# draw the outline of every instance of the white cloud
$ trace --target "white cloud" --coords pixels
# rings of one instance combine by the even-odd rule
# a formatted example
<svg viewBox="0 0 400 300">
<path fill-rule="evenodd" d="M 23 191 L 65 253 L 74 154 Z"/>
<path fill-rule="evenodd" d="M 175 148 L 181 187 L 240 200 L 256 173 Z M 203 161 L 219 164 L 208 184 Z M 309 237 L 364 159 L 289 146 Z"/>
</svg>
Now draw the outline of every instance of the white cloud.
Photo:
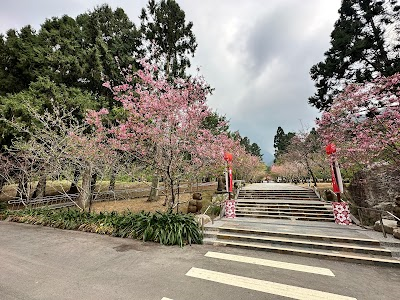
<svg viewBox="0 0 400 300">
<path fill-rule="evenodd" d="M 192 21 L 194 25 L 193 29 L 199 45 L 195 57 L 192 61 L 194 67 L 201 66 L 201 72 L 215 90 L 209 101 L 210 106 L 224 114 L 231 120 L 232 128 L 247 136 L 265 151 L 273 152 L 273 140 L 277 127 L 281 126 L 286 132 L 301 129 L 300 118 L 304 124 L 312 125 L 319 112 L 308 105 L 307 100 L 314 92 L 313 84 L 308 73 L 311 66 L 321 60 L 329 45 L 330 33 L 338 16 L 337 11 L 340 6 L 340 0 L 208 0 L 197 1 L 189 0 L 177 0 L 181 7 L 186 12 L 186 21 Z M 44 19 L 67 14 L 74 17 L 105 2 L 103 0 L 77 1 L 22 0 L 10 2 L 6 5 L 2 5 L 0 31 L 4 33 L 8 28 L 19 28 L 31 23 L 37 30 Z M 132 20 L 139 26 L 138 17 L 142 7 L 146 6 L 147 0 L 128 0 L 120 1 L 114 0 L 106 2 L 113 7 L 122 7 Z"/>
</svg>

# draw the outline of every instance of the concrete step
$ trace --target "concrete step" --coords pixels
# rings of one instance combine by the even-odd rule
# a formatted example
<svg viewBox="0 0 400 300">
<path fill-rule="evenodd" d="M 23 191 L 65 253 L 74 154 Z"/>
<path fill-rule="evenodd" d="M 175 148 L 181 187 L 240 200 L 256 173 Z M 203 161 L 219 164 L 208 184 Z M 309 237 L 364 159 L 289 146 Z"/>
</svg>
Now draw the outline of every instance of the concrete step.
<svg viewBox="0 0 400 300">
<path fill-rule="evenodd" d="M 265 190 L 247 189 L 241 189 L 240 192 L 243 193 L 259 193 L 278 194 L 306 194 L 315 195 L 315 193 L 313 191 L 305 189 L 301 189 L 285 190 Z"/>
<path fill-rule="evenodd" d="M 285 209 L 314 210 L 332 210 L 332 206 L 316 205 L 279 205 L 263 204 L 259 204 L 253 205 L 245 203 L 236 203 L 236 207 L 254 209 L 252 208 L 258 209 L 256 208 L 275 209 Z"/>
<path fill-rule="evenodd" d="M 237 199 L 236 203 L 238 204 L 236 205 L 260 205 L 281 206 L 295 206 L 299 207 L 308 206 L 331 207 L 331 205 L 327 203 L 319 201 L 308 201 L 286 200 L 262 200 L 258 199 L 250 200 Z"/>
<path fill-rule="evenodd" d="M 237 208 L 235 213 L 246 214 L 258 214 L 263 215 L 263 214 L 267 215 L 271 215 L 298 216 L 321 216 L 333 217 L 333 215 L 332 211 L 322 211 L 306 212 L 298 210 L 289 211 L 275 210 L 255 210 L 241 209 Z"/>
<path fill-rule="evenodd" d="M 313 198 L 317 197 L 318 198 L 316 194 L 306 193 L 269 193 L 261 192 L 257 193 L 251 192 L 244 192 L 240 191 L 239 194 L 239 196 L 255 196 L 259 195 L 262 196 L 281 197 L 290 197 L 309 198 L 309 197 Z"/>
<path fill-rule="evenodd" d="M 313 193 L 276 193 L 258 192 L 259 193 L 251 192 L 245 192 L 239 191 L 239 195 L 244 196 L 255 196 L 260 195 L 265 196 L 280 197 L 284 196 L 293 197 L 306 197 L 304 198 L 313 197 L 317 197 L 317 195 Z"/>
<path fill-rule="evenodd" d="M 308 221 L 324 221 L 328 222 L 330 221 L 334 221 L 333 215 L 331 218 L 325 217 L 302 216 L 284 215 L 261 214 L 251 213 L 244 213 L 236 212 L 236 216 L 239 217 L 263 218 L 287 219 L 303 220 Z"/>
<path fill-rule="evenodd" d="M 392 257 L 350 252 L 344 252 L 322 249 L 316 249 L 292 246 L 287 246 L 289 245 L 282 246 L 271 244 L 255 242 L 246 242 L 229 240 L 207 239 L 203 239 L 205 244 L 212 244 L 218 246 L 225 246 L 236 247 L 280 253 L 285 254 L 289 254 L 335 260 L 353 262 L 365 264 L 382 265 L 394 267 L 400 267 L 400 260 Z"/>
<path fill-rule="evenodd" d="M 317 195 L 313 192 L 294 191 L 258 191 L 244 190 L 240 190 L 239 193 L 244 194 L 259 194 L 278 195 L 301 195 L 314 196 Z"/>
<path fill-rule="evenodd" d="M 237 199 L 238 201 L 253 200 L 286 200 L 295 201 L 319 201 L 319 199 L 317 198 L 303 198 L 285 197 L 279 197 L 281 198 L 275 197 L 259 197 L 261 196 L 253 197 L 241 197 L 240 195 Z"/>
<path fill-rule="evenodd" d="M 237 203 L 235 208 L 248 209 L 269 210 L 303 210 L 314 211 L 319 210 L 328 211 L 332 211 L 332 207 L 328 206 L 322 206 L 306 205 L 301 206 L 289 205 L 271 205 L 267 204 L 263 205 L 262 204 L 254 205 L 249 205 Z"/>
<path fill-rule="evenodd" d="M 243 190 L 243 189 L 239 191 L 239 193 L 246 194 L 262 194 L 279 195 L 283 194 L 298 195 L 317 195 L 313 192 L 309 191 L 300 191 L 302 190 L 296 191 L 277 191 L 269 190 L 271 191 L 263 190 L 265 191 L 255 190 Z"/>
<path fill-rule="evenodd" d="M 301 248 L 314 249 L 319 249 L 330 250 L 340 252 L 347 252 L 367 254 L 383 256 L 387 256 L 391 257 L 391 251 L 380 247 L 381 246 L 365 245 L 359 245 L 351 243 L 343 243 L 328 241 L 314 241 L 291 237 L 282 237 L 266 236 L 254 235 L 235 233 L 222 233 L 220 232 L 216 234 L 216 239 L 220 241 L 222 240 L 237 241 L 248 243 L 265 243 L 270 245 L 283 246 L 293 246 Z"/>
<path fill-rule="evenodd" d="M 284 231 L 279 231 L 279 228 L 273 231 L 272 230 L 258 229 L 251 228 L 251 229 L 224 226 L 222 227 L 207 227 L 206 232 L 216 235 L 216 233 L 220 232 L 225 233 L 235 233 L 255 235 L 266 236 L 270 236 L 302 239 L 314 241 L 325 241 L 343 243 L 353 243 L 358 245 L 373 246 L 380 247 L 380 242 L 377 240 L 369 238 L 359 238 L 346 236 L 332 235 L 333 234 L 326 235 L 311 233 L 303 233 Z M 311 229 L 307 229 L 308 232 Z"/>
<path fill-rule="evenodd" d="M 328 213 L 332 214 L 333 210 L 329 209 L 325 209 L 317 208 L 313 209 L 305 208 L 307 209 L 299 208 L 281 208 L 277 207 L 261 206 L 256 207 L 242 206 L 236 206 L 236 209 L 241 211 L 244 212 L 244 211 L 253 212 L 257 211 L 262 212 L 285 212 L 292 213 L 290 212 L 299 213 Z"/>
</svg>

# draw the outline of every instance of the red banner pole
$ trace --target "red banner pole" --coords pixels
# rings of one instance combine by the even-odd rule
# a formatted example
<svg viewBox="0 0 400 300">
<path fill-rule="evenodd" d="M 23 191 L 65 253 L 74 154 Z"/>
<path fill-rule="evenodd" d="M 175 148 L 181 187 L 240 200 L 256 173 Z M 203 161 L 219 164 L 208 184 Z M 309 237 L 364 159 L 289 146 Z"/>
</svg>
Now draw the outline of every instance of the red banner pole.
<svg viewBox="0 0 400 300">
<path fill-rule="evenodd" d="M 233 184 L 232 168 L 231 166 L 232 158 L 232 154 L 227 152 L 224 154 L 224 158 L 227 163 L 228 191 L 228 200 L 225 201 L 225 214 L 227 218 L 234 218 L 236 217 L 235 210 L 235 200 L 232 200 Z"/>
</svg>

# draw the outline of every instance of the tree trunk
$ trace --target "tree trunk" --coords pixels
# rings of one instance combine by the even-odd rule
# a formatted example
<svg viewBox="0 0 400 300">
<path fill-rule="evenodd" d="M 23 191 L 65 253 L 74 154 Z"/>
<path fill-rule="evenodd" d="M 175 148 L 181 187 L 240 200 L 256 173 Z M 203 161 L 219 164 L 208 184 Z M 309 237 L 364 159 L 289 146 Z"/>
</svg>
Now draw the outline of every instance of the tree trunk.
<svg viewBox="0 0 400 300">
<path fill-rule="evenodd" d="M 147 201 L 157 201 L 159 196 L 159 176 L 156 174 L 154 174 L 152 181 L 152 183 L 150 193 Z"/>
<path fill-rule="evenodd" d="M 116 168 L 113 168 L 111 173 L 110 182 L 108 190 L 110 191 L 114 191 L 115 190 L 116 176 L 117 172 Z"/>
<path fill-rule="evenodd" d="M 74 177 L 72 182 L 70 188 L 67 193 L 70 194 L 74 194 L 78 193 L 78 189 L 77 185 L 81 174 L 80 173 L 80 169 L 78 168 L 76 168 L 74 172 L 73 178 Z"/>
<path fill-rule="evenodd" d="M 42 174 L 40 177 L 35 190 L 32 196 L 32 198 L 40 198 L 45 196 L 45 194 L 47 178 L 46 174 Z"/>
<path fill-rule="evenodd" d="M 311 168 L 307 162 L 307 168 L 309 173 L 313 180 L 314 185 L 316 188 L 317 184 L 317 181 L 315 176 Z"/>
<path fill-rule="evenodd" d="M 2 190 L 5 184 L 5 179 L 2 177 L 0 177 L 0 195 L 2 192 Z"/>
<path fill-rule="evenodd" d="M 171 192 L 171 201 L 172 203 L 171 208 L 175 203 L 175 195 L 174 186 L 174 182 L 172 178 L 170 178 Z"/>
<path fill-rule="evenodd" d="M 89 163 L 87 163 L 84 170 L 82 178 L 82 186 L 78 199 L 78 204 L 84 211 L 88 211 L 90 208 L 91 199 L 92 195 L 91 189 L 92 175 L 92 165 Z"/>
<path fill-rule="evenodd" d="M 91 175 L 90 188 L 91 193 L 93 193 L 96 185 L 97 179 L 97 175 L 98 174 L 94 173 Z"/>
<path fill-rule="evenodd" d="M 27 176 L 22 175 L 19 179 L 17 190 L 16 197 L 22 199 L 28 199 L 29 194 L 28 187 L 28 181 L 26 177 Z"/>
</svg>

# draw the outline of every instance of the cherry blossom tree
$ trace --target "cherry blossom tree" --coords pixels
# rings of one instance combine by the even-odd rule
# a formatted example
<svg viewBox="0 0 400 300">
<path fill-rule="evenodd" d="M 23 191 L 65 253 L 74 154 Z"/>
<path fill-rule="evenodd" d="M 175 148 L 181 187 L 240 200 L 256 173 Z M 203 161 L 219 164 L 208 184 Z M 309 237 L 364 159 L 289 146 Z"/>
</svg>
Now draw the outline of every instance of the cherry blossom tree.
<svg viewBox="0 0 400 300">
<path fill-rule="evenodd" d="M 202 174 L 219 175 L 224 168 L 223 153 L 227 151 L 233 152 L 235 166 L 248 176 L 254 176 L 249 169 L 260 169 L 260 160 L 245 152 L 243 147 L 225 132 L 226 122 L 222 121 L 214 125 L 218 128 L 204 128 L 205 119 L 213 114 L 206 102 L 209 91 L 209 87 L 202 77 L 193 77 L 185 79 L 176 79 L 172 81 L 156 66 L 142 61 L 143 69 L 133 73 L 126 69 L 126 83 L 112 87 L 109 83 L 104 83 L 113 93 L 115 100 L 121 103 L 124 111 L 121 118 L 117 120 L 116 125 L 106 125 L 103 119 L 107 117 L 108 111 L 104 109 L 100 111 L 89 111 L 87 118 L 87 122 L 95 127 L 97 132 L 112 148 L 119 151 L 128 152 L 150 168 L 158 175 L 165 179 L 165 187 L 168 189 L 172 206 L 176 201 L 175 187 L 181 180 L 192 180 Z"/>
<path fill-rule="evenodd" d="M 278 164 L 274 164 L 271 168 L 271 174 L 276 177 L 281 177 L 285 180 L 293 180 L 297 178 L 306 176 L 307 175 L 307 171 L 304 167 L 304 165 L 300 163 L 295 161 L 291 161 L 287 160 L 288 161 L 283 161 Z"/>
<path fill-rule="evenodd" d="M 159 175 L 163 176 L 167 187 L 170 192 L 172 204 L 175 202 L 175 192 L 174 187 L 178 181 L 189 177 L 201 169 L 214 164 L 218 160 L 222 161 L 223 147 L 221 140 L 225 139 L 223 135 L 215 135 L 209 130 L 202 127 L 204 119 L 212 113 L 206 103 L 206 99 L 208 92 L 208 86 L 202 77 L 195 77 L 188 79 L 176 79 L 171 83 L 166 77 L 156 66 L 143 62 L 144 69 L 132 74 L 128 71 L 126 75 L 126 83 L 112 87 L 108 83 L 104 84 L 112 90 L 115 100 L 120 102 L 124 110 L 124 118 L 120 118 L 115 126 L 107 127 L 102 120 L 102 116 L 107 115 L 108 111 L 104 109 L 98 112 L 90 111 L 87 120 L 89 124 L 96 127 L 98 133 L 108 140 L 112 148 L 132 153 L 138 160 L 152 168 Z M 223 123 L 216 126 L 224 126 Z"/>
<path fill-rule="evenodd" d="M 240 144 L 240 140 L 229 139 L 225 142 L 225 146 L 228 151 L 232 153 L 233 157 L 232 167 L 236 178 L 238 179 L 242 179 L 246 181 L 258 181 L 263 179 L 266 175 L 266 168 L 265 164 L 261 161 L 260 157 L 253 155 L 246 151 L 246 148 Z"/>
<path fill-rule="evenodd" d="M 47 111 L 40 113 L 29 105 L 25 106 L 37 126 L 28 126 L 15 121 L 8 121 L 8 125 L 29 136 L 29 140 L 14 140 L 12 146 L 2 160 L 9 163 L 2 165 L 7 168 L 4 172 L 2 177 L 10 183 L 17 179 L 24 184 L 17 188 L 19 197 L 29 199 L 31 190 L 30 185 L 39 177 L 61 178 L 73 181 L 74 172 L 77 168 L 83 175 L 81 185 L 77 186 L 79 195 L 77 202 L 70 198 L 79 208 L 89 211 L 93 192 L 92 175 L 97 174 L 98 178 L 110 173 L 110 166 L 114 165 L 116 154 L 107 144 L 103 143 L 104 139 L 100 133 L 92 134 L 87 124 L 83 124 L 75 117 L 73 112 L 53 103 L 51 112 Z M 58 187 L 62 194 L 69 195 L 61 183 Z M 104 115 L 104 110 L 99 110 L 99 116 Z"/>
<path fill-rule="evenodd" d="M 389 165 L 400 166 L 400 105 L 399 101 L 400 91 L 400 73 L 387 77 L 380 77 L 371 82 L 360 84 L 351 84 L 335 99 L 331 108 L 328 112 L 323 113 L 322 118 L 317 121 L 319 128 L 318 130 L 326 144 L 332 142 L 336 144 L 339 158 L 348 166 L 357 166 L 361 167 L 369 165 L 375 162 L 387 162 Z"/>
<path fill-rule="evenodd" d="M 286 153 L 282 154 L 279 160 L 281 162 L 291 162 L 296 165 L 302 165 L 301 169 L 306 171 L 302 177 L 306 177 L 309 176 L 313 180 L 315 187 L 317 184 L 317 176 L 327 177 L 329 173 L 329 163 L 326 156 L 321 138 L 313 127 L 312 130 L 308 131 L 304 129 L 296 133 L 292 138 L 287 148 Z"/>
</svg>

